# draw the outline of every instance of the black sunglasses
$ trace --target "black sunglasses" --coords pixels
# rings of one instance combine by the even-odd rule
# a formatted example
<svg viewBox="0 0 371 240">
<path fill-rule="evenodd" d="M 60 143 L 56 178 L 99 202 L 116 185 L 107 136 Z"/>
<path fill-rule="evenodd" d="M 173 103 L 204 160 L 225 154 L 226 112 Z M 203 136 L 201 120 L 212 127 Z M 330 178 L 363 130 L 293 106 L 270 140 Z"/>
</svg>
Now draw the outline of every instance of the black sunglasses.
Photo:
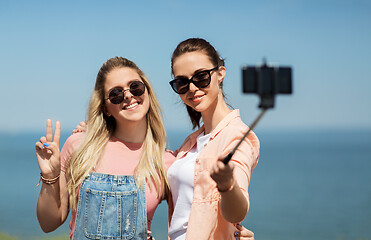
<svg viewBox="0 0 371 240">
<path fill-rule="evenodd" d="M 187 92 L 189 90 L 189 86 L 191 82 L 197 87 L 199 88 L 203 88 L 208 87 L 211 81 L 211 71 L 217 70 L 219 68 L 218 66 L 208 70 L 206 70 L 200 71 L 196 73 L 189 79 L 188 78 L 183 76 L 175 78 L 175 79 L 169 82 L 169 83 L 174 91 L 179 94 L 183 94 Z"/>
<path fill-rule="evenodd" d="M 120 87 L 114 88 L 109 92 L 109 97 L 105 99 L 107 100 L 109 99 L 111 103 L 115 104 L 119 104 L 123 102 L 124 98 L 124 94 L 126 91 L 130 91 L 130 93 L 134 96 L 141 96 L 145 91 L 145 84 L 140 81 L 135 81 L 130 84 L 129 89 L 124 89 Z"/>
</svg>

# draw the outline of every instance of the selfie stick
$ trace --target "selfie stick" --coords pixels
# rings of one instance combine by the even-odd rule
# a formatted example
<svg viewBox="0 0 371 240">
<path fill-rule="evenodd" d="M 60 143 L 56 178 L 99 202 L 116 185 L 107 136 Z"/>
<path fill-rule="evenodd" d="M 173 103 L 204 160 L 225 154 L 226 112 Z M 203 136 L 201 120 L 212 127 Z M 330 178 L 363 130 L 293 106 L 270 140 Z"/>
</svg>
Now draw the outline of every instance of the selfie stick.
<svg viewBox="0 0 371 240">
<path fill-rule="evenodd" d="M 270 67 L 266 64 L 266 60 L 264 58 L 262 67 L 250 66 L 246 66 L 242 68 L 243 88 L 243 93 L 257 93 L 260 97 L 260 103 L 258 107 L 262 109 L 261 113 L 259 115 L 248 130 L 229 154 L 222 160 L 224 164 L 228 164 L 232 157 L 235 152 L 240 145 L 262 117 L 267 110 L 274 107 L 275 97 L 276 94 L 292 94 L 292 72 L 291 67 Z"/>
<path fill-rule="evenodd" d="M 258 122 L 262 117 L 268 108 L 265 107 L 261 112 L 254 122 L 253 122 L 248 130 L 241 139 L 238 143 L 228 155 L 222 160 L 224 164 L 228 164 L 228 163 L 231 159 L 233 155 L 237 149 L 244 140 L 246 137 L 250 132 L 256 125 Z"/>
</svg>

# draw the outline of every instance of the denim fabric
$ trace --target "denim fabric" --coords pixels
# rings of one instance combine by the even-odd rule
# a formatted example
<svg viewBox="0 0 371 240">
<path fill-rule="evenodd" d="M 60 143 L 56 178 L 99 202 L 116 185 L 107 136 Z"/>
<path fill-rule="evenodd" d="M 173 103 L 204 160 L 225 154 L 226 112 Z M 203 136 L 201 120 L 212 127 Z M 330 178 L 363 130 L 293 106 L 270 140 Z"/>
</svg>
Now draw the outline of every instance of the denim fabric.
<svg viewBox="0 0 371 240">
<path fill-rule="evenodd" d="M 81 185 L 78 204 L 76 221 L 73 240 L 86 239 L 147 239 L 147 223 L 146 204 L 145 185 L 143 189 L 136 187 L 134 176 L 120 176 L 97 173 L 94 172 L 87 176 Z"/>
</svg>

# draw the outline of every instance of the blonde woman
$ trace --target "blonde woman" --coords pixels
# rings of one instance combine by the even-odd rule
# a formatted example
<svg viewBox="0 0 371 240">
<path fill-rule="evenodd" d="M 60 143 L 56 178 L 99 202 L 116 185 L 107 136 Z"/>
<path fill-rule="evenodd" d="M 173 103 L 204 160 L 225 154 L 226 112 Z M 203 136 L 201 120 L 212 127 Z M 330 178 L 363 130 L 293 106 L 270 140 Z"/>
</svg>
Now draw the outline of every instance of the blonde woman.
<svg viewBox="0 0 371 240">
<path fill-rule="evenodd" d="M 41 228 L 46 232 L 51 232 L 63 224 L 71 210 L 70 239 L 151 239 L 150 232 L 151 221 L 156 208 L 162 199 L 166 196 L 168 189 L 166 170 L 174 159 L 173 155 L 165 150 L 166 137 L 161 117 L 160 107 L 155 95 L 144 73 L 130 60 L 120 57 L 116 57 L 108 60 L 99 70 L 89 106 L 86 132 L 75 134 L 69 137 L 59 154 L 60 122 L 56 123 L 54 138 L 51 120 L 47 120 L 47 127 L 46 136 L 41 138 L 35 145 L 37 158 L 41 172 L 42 185 L 37 205 L 37 215 Z"/>
</svg>

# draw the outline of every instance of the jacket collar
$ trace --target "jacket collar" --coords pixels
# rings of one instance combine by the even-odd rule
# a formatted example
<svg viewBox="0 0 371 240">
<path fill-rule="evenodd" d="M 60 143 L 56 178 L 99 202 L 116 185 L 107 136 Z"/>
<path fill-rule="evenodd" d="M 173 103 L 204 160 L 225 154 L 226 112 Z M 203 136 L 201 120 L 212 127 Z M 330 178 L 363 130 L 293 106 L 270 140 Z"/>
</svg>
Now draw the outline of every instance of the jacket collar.
<svg viewBox="0 0 371 240">
<path fill-rule="evenodd" d="M 211 132 L 210 140 L 214 139 L 229 123 L 234 119 L 240 117 L 240 113 L 238 109 L 234 109 L 236 110 L 233 110 L 227 115 L 223 118 L 221 122 L 219 122 L 215 129 Z"/>
<path fill-rule="evenodd" d="M 210 136 L 210 140 L 213 140 L 230 122 L 234 119 L 240 117 L 240 113 L 238 109 L 234 109 L 236 110 L 233 110 L 224 117 L 221 122 L 220 121 L 214 130 L 213 129 Z M 179 154 L 176 158 L 180 158 L 183 156 L 192 149 L 192 147 L 196 144 L 197 138 L 205 129 L 204 125 L 202 125 L 199 129 L 192 133 L 185 141 L 185 145 L 180 149 Z"/>
</svg>

